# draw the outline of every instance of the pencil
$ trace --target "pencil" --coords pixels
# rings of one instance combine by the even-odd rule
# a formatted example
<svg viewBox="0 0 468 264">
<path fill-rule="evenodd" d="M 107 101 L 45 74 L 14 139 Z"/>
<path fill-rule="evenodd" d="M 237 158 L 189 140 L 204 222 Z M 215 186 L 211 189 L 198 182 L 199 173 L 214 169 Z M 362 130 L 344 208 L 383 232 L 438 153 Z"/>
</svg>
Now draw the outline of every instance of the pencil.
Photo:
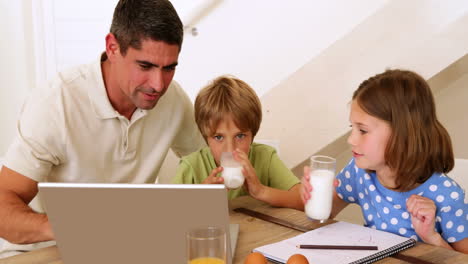
<svg viewBox="0 0 468 264">
<path fill-rule="evenodd" d="M 376 246 L 361 246 L 341 245 L 297 245 L 298 248 L 305 249 L 328 249 L 347 250 L 378 250 L 378 247 Z"/>
</svg>

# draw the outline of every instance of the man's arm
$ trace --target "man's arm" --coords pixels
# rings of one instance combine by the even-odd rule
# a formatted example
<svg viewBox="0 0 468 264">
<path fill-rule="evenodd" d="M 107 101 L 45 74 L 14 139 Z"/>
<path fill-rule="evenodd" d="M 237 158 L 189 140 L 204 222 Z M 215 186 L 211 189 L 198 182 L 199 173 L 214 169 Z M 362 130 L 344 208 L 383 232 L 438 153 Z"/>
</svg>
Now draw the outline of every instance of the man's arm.
<svg viewBox="0 0 468 264">
<path fill-rule="evenodd" d="M 25 244 L 52 240 L 54 239 L 52 231 L 46 215 L 34 212 L 28 205 L 31 200 L 35 197 L 38 191 L 37 182 L 4 166 L 0 173 L 0 236 L 12 243 L 21 244 Z"/>
</svg>

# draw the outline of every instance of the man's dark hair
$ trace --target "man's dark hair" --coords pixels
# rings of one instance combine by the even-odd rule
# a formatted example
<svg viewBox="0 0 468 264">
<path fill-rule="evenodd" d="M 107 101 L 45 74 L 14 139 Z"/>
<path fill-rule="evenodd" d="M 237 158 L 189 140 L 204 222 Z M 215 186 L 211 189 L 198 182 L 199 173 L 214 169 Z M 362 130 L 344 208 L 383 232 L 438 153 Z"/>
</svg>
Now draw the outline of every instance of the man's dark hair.
<svg viewBox="0 0 468 264">
<path fill-rule="evenodd" d="M 173 5 L 167 0 L 120 0 L 115 8 L 110 31 L 116 38 L 120 47 L 120 51 L 124 56 L 128 48 L 141 49 L 141 41 L 146 39 L 166 42 L 164 43 L 178 45 L 180 50 L 183 39 L 183 25 Z"/>
</svg>

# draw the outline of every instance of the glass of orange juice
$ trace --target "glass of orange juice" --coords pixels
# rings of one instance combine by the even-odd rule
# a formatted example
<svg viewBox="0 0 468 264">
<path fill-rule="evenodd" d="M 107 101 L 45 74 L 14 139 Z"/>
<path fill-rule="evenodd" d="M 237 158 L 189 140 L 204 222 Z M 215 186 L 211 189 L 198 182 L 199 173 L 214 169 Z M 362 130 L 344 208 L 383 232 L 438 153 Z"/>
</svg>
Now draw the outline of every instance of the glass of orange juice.
<svg viewBox="0 0 468 264">
<path fill-rule="evenodd" d="M 224 228 L 209 226 L 211 227 L 201 227 L 189 230 L 186 235 L 187 239 L 187 254 L 188 264 L 226 264 L 226 249 L 227 245 L 226 238 L 226 234 Z"/>
</svg>

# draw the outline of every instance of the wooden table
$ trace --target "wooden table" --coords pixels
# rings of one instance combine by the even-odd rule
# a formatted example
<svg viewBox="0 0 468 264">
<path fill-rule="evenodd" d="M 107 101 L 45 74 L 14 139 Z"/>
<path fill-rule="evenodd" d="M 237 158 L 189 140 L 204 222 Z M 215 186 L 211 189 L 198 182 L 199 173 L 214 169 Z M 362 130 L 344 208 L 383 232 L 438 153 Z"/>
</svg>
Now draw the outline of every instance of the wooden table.
<svg viewBox="0 0 468 264">
<path fill-rule="evenodd" d="M 302 232 L 238 213 L 231 210 L 238 207 L 244 207 L 276 217 L 300 225 L 311 228 L 319 227 L 320 225 L 307 220 L 303 212 L 286 208 L 275 208 L 246 196 L 231 201 L 230 206 L 230 217 L 231 223 L 236 223 L 240 224 L 240 230 L 235 255 L 233 260 L 233 264 L 242 264 L 246 256 L 250 253 L 252 249 L 266 244 L 276 242 L 299 234 Z M 407 263 L 415 263 L 428 264 L 426 263 L 441 264 L 468 263 L 468 255 L 438 247 L 436 247 L 422 243 L 418 243 L 415 247 L 405 250 L 395 257 L 389 257 L 376 263 L 394 264 Z M 64 264 L 61 260 L 56 246 L 36 250 L 0 260 L 0 264 Z M 401 260 L 405 258 L 410 258 L 410 260 Z"/>
<path fill-rule="evenodd" d="M 235 264 L 242 264 L 246 256 L 250 253 L 252 249 L 263 245 L 280 241 L 287 238 L 301 234 L 301 232 L 238 213 L 231 211 L 230 218 L 232 223 L 236 223 L 240 224 L 240 231 L 236 251 L 233 262 Z M 468 255 L 454 251 L 418 242 L 416 246 L 401 252 L 397 257 L 389 257 L 375 263 L 398 264 L 402 263 L 441 264 L 468 263 Z M 275 208 L 246 196 L 235 199 L 231 202 L 230 207 L 232 209 L 239 207 L 244 207 L 285 220 L 303 226 L 313 229 L 321 225 L 308 220 L 303 212 L 292 209 L 284 208 Z M 405 258 L 410 259 L 405 261 Z"/>
</svg>

